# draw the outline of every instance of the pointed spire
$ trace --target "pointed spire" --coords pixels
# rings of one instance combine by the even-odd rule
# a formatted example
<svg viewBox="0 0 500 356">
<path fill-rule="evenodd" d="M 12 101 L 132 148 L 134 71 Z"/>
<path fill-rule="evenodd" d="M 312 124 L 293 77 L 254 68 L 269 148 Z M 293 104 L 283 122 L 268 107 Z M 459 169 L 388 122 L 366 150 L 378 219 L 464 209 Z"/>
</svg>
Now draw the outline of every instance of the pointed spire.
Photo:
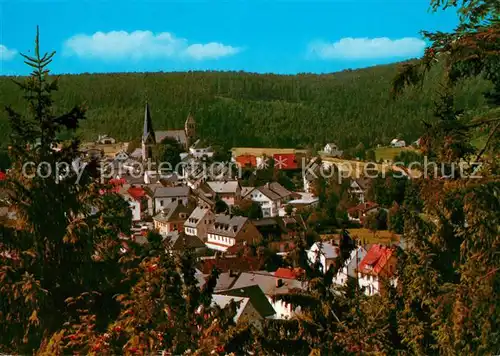
<svg viewBox="0 0 500 356">
<path fill-rule="evenodd" d="M 149 104 L 147 101 L 146 104 L 144 118 L 143 138 L 143 142 L 145 142 L 148 138 L 150 135 L 153 141 L 155 140 L 155 136 L 150 112 Z"/>
</svg>

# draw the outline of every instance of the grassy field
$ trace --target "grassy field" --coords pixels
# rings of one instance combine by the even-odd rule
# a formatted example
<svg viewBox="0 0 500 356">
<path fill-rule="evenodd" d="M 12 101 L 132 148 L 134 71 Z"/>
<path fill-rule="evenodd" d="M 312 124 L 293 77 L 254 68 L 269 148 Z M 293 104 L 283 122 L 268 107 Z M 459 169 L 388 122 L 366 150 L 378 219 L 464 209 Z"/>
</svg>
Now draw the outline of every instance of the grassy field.
<svg viewBox="0 0 500 356">
<path fill-rule="evenodd" d="M 380 164 L 372 162 L 359 161 L 342 159 L 342 158 L 329 157 L 323 156 L 321 158 L 324 166 L 329 166 L 336 165 L 340 171 L 343 171 L 343 177 L 359 178 L 360 177 L 366 176 L 373 171 L 380 173 L 384 172 L 388 172 L 392 170 L 397 172 L 402 170 L 401 168 L 390 164 Z M 413 177 L 419 176 L 417 175 L 420 173 L 415 170 L 412 171 L 406 170 L 405 173 Z"/>
<path fill-rule="evenodd" d="M 373 232 L 368 229 L 364 228 L 358 228 L 356 229 L 348 229 L 350 236 L 354 239 L 359 240 L 367 244 L 383 244 L 387 245 L 391 243 L 399 242 L 400 238 L 400 235 L 391 232 L 387 230 Z M 339 235 L 338 233 L 336 234 L 326 234 L 320 236 L 323 241 L 328 241 L 334 239 L 338 239 Z"/>
<path fill-rule="evenodd" d="M 360 228 L 358 229 L 349 229 L 349 232 L 352 238 L 363 241 L 368 244 L 375 244 L 379 243 L 384 244 L 388 244 L 392 242 L 399 242 L 400 238 L 400 235 L 396 234 L 387 230 L 373 232 L 368 229 L 364 228 Z"/>
<path fill-rule="evenodd" d="M 387 160 L 392 160 L 401 152 L 405 150 L 415 150 L 411 147 L 380 147 L 375 149 L 375 153 L 376 161 L 379 163 L 380 159 Z"/>
</svg>

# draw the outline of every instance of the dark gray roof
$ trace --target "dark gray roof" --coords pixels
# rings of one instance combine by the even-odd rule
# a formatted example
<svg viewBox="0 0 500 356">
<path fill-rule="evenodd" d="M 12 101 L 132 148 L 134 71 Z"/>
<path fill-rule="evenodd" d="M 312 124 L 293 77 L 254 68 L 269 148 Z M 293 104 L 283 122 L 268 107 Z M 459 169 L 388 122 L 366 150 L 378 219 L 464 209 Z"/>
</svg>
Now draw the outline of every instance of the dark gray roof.
<svg viewBox="0 0 500 356">
<path fill-rule="evenodd" d="M 288 197 L 293 194 L 292 193 L 280 184 L 277 182 L 273 182 L 269 184 L 269 189 L 276 193 L 277 194 L 282 198 Z"/>
<path fill-rule="evenodd" d="M 177 201 L 174 201 L 167 205 L 160 213 L 156 215 L 153 219 L 157 221 L 164 222 L 183 220 L 187 219 L 190 214 L 190 209 L 185 206 L 181 203 Z M 184 217 L 181 215 L 184 214 Z"/>
<path fill-rule="evenodd" d="M 156 198 L 169 197 L 185 197 L 189 195 L 190 188 L 187 186 L 180 186 L 178 187 L 159 187 L 154 190 L 154 195 L 152 196 Z"/>
<path fill-rule="evenodd" d="M 186 144 L 187 140 L 186 134 L 184 130 L 168 130 L 164 131 L 157 131 L 155 134 L 155 139 L 157 143 L 161 143 L 165 138 L 170 138 L 175 140 L 181 144 L 183 146 L 187 145 Z"/>
<path fill-rule="evenodd" d="M 238 181 L 209 181 L 211 182 L 207 182 L 207 184 L 213 192 L 218 193 L 236 193 L 239 185 Z"/>
<path fill-rule="evenodd" d="M 218 291 L 217 294 L 229 296 L 241 297 L 245 297 L 250 298 L 250 301 L 259 314 L 264 318 L 274 315 L 276 313 L 274 309 L 260 287 L 257 285 L 252 285 L 244 287 L 240 288 L 222 291 Z"/>
<path fill-rule="evenodd" d="M 169 241 L 171 250 L 178 250 L 193 249 L 202 248 L 206 245 L 196 236 L 187 235 L 183 232 L 175 231 L 171 231 L 173 232 L 168 233 L 165 239 Z"/>
<path fill-rule="evenodd" d="M 261 288 L 265 295 L 269 296 L 282 293 L 287 293 L 295 289 L 305 289 L 306 285 L 301 282 L 297 280 L 291 279 L 282 279 L 283 283 L 280 287 L 277 287 L 277 282 L 280 278 L 276 277 L 273 275 L 261 273 L 245 272 L 241 274 L 232 287 L 232 289 L 242 288 L 254 285 L 257 285 Z"/>
<path fill-rule="evenodd" d="M 277 200 L 281 199 L 281 197 L 270 189 L 264 186 L 260 187 L 258 187 L 257 190 L 258 190 L 267 197 L 272 200 Z"/>
<path fill-rule="evenodd" d="M 233 216 L 221 214 L 216 215 L 215 221 L 208 229 L 208 233 L 225 236 L 231 237 L 235 237 L 239 232 L 244 225 L 248 220 L 248 218 L 241 216 Z"/>
</svg>

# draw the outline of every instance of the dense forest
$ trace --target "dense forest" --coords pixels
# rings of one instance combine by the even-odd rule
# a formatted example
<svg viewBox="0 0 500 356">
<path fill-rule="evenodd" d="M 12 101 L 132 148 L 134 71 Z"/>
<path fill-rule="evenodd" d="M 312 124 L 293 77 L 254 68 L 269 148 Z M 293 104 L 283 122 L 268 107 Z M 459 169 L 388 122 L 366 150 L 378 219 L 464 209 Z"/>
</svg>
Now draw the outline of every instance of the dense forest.
<svg viewBox="0 0 500 356">
<path fill-rule="evenodd" d="M 168 129 L 181 128 L 189 112 L 193 113 L 197 122 L 199 135 L 223 147 L 246 146 L 319 147 L 327 142 L 335 141 L 343 148 L 352 148 L 361 142 L 367 147 L 387 143 L 397 135 L 410 142 L 418 138 L 423 129 L 421 119 L 432 120 L 433 102 L 433 89 L 437 88 L 440 69 L 435 69 L 423 87 L 409 90 L 402 99 L 395 101 L 390 96 L 391 83 L 398 70 L 398 64 L 379 66 L 324 75 L 303 74 L 291 76 L 237 72 L 207 72 L 62 75 L 59 84 L 66 89 L 54 95 L 58 110 L 65 110 L 84 102 L 87 109 L 87 118 L 78 132 L 85 140 L 95 140 L 99 134 L 109 134 L 120 140 L 137 139 L 141 134 L 144 104 L 147 98 L 150 104 L 156 129 Z M 472 79 L 458 85 L 456 96 L 457 107 L 468 110 L 482 107 L 484 102 L 482 94 L 486 85 L 481 79 Z M 17 110 L 25 110 L 11 77 L 0 77 L 0 93 L 2 108 L 7 102 Z M 9 129 L 6 112 L 2 110 L 0 114 L 0 148 L 6 146 Z"/>
</svg>

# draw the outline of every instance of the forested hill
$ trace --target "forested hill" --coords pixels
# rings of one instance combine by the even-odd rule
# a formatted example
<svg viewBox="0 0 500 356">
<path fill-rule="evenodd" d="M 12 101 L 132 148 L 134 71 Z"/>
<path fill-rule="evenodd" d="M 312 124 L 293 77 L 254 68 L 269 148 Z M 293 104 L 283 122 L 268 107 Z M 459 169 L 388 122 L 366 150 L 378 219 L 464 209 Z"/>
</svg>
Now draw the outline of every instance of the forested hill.
<svg viewBox="0 0 500 356">
<path fill-rule="evenodd" d="M 125 74 L 97 74 L 63 75 L 60 80 L 60 90 L 55 96 L 55 102 L 61 111 L 70 109 L 76 103 L 84 103 L 88 108 L 88 120 L 81 126 L 81 135 L 86 139 L 95 139 L 98 134 L 106 133 L 124 141 L 140 137 L 141 133 L 145 98 L 150 103 L 154 125 L 157 130 L 164 129 L 182 128 L 188 113 L 192 112 L 196 120 L 199 135 L 205 137 L 225 146 L 312 146 L 334 141 L 344 148 L 353 147 L 362 141 L 366 147 L 380 143 L 386 143 L 395 136 L 400 135 L 408 141 L 416 140 L 422 131 L 421 119 L 431 120 L 433 108 L 432 101 L 439 73 L 424 86 L 423 90 L 413 90 L 396 102 L 389 97 L 391 81 L 397 70 L 396 64 L 323 75 L 309 74 L 290 76 L 236 72 L 137 73 Z M 457 96 L 459 105 L 466 109 L 473 109 L 482 105 L 481 93 L 485 84 L 478 80 L 461 84 Z M 9 77 L 0 77 L 0 92 L 1 104 L 12 104 L 16 109 L 23 110 L 21 93 Z M 6 114 L 3 110 L 0 114 L 0 146 L 6 146 L 9 132 Z"/>
</svg>

